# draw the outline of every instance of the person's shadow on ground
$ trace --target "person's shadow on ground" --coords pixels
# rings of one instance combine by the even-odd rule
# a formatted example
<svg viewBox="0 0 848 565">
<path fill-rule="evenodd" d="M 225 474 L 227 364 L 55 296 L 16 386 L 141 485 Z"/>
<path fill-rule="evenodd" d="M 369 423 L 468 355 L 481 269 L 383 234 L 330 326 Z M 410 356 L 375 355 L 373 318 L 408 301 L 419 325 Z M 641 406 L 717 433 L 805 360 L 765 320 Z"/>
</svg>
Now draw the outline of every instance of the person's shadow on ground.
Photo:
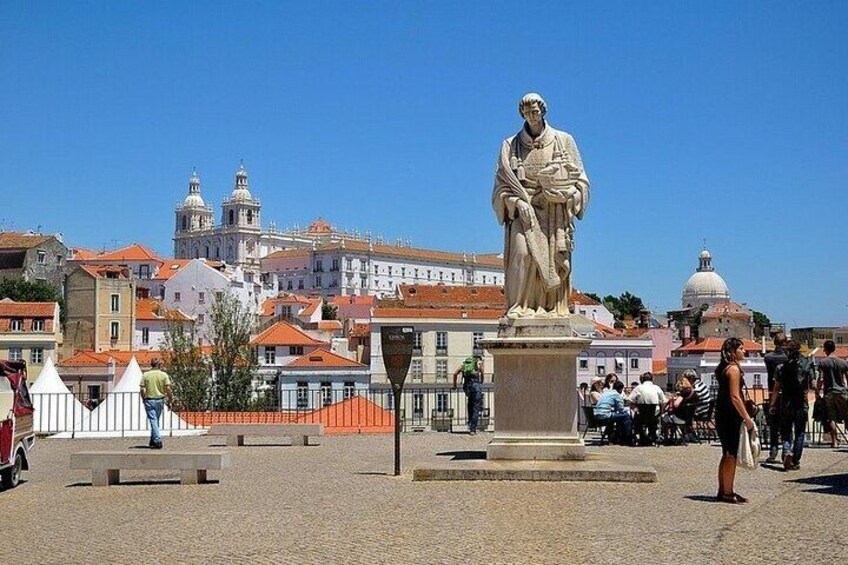
<svg viewBox="0 0 848 565">
<path fill-rule="evenodd" d="M 795 479 L 789 482 L 808 485 L 821 488 L 813 488 L 805 489 L 805 492 L 810 492 L 848 496 L 848 473 L 809 477 Z"/>
</svg>

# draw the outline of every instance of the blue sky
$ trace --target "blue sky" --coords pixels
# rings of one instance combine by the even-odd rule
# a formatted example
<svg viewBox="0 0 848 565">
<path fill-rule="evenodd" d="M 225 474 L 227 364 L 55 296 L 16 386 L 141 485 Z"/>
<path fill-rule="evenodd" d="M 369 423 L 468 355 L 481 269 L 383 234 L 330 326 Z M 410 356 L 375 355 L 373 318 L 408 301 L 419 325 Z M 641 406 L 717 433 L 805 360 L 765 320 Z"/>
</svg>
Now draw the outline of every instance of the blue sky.
<svg viewBox="0 0 848 565">
<path fill-rule="evenodd" d="M 173 208 L 185 195 L 192 166 L 199 168 L 204 198 L 216 208 L 231 189 L 240 158 L 245 160 L 253 193 L 261 199 L 264 222 L 305 225 L 320 215 L 338 226 L 411 239 L 416 246 L 459 251 L 501 251 L 502 233 L 489 206 L 494 165 L 501 140 L 521 128 L 516 102 L 527 91 L 539 91 L 548 101 L 550 123 L 575 135 L 593 184 L 591 205 L 576 234 L 575 283 L 581 289 L 602 294 L 634 291 L 660 312 L 679 305 L 681 287 L 695 268 L 704 238 L 735 299 L 791 325 L 848 324 L 846 229 L 848 161 L 848 5 L 844 2 L 787 3 L 771 2 L 528 4 L 509 2 L 239 2 L 96 2 L 0 2 L 0 166 L 4 196 L 0 222 L 3 228 L 62 231 L 68 244 L 97 248 L 142 242 L 165 254 L 172 254 Z"/>
</svg>

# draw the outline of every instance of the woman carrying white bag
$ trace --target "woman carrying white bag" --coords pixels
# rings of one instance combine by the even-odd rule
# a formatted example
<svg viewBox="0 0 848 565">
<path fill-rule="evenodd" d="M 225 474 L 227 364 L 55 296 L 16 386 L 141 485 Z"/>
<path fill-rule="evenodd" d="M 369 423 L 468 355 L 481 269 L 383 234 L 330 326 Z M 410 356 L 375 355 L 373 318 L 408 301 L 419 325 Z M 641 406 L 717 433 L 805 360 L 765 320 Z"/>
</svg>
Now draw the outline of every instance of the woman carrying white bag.
<svg viewBox="0 0 848 565">
<path fill-rule="evenodd" d="M 717 501 L 733 504 L 747 503 L 748 499 L 736 493 L 734 489 L 735 474 L 737 463 L 741 466 L 747 463 L 747 456 L 744 464 L 738 456 L 743 455 L 742 448 L 751 451 L 750 435 L 743 444 L 742 432 L 753 433 L 759 447 L 755 424 L 747 410 L 742 395 L 743 375 L 739 362 L 744 358 L 745 352 L 743 342 L 737 338 L 728 338 L 723 344 L 721 352 L 721 360 L 714 374 L 719 384 L 715 410 L 715 424 L 722 448 L 722 455 L 718 470 L 718 486 Z M 756 466 L 757 458 L 750 453 L 751 458 Z"/>
</svg>

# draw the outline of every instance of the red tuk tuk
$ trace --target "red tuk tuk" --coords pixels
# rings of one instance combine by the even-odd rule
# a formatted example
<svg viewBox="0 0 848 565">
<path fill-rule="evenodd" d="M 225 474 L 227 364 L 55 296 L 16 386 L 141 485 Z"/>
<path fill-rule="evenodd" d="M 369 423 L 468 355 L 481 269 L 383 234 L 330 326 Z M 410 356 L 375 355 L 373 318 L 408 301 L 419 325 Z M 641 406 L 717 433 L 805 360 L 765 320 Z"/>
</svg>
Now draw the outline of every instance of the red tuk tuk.
<svg viewBox="0 0 848 565">
<path fill-rule="evenodd" d="M 34 409 L 29 394 L 26 377 L 26 363 L 22 361 L 10 361 L 0 360 L 0 477 L 4 488 L 13 488 L 19 484 L 22 470 L 29 470 L 29 453 L 34 445 L 33 415 Z"/>
</svg>

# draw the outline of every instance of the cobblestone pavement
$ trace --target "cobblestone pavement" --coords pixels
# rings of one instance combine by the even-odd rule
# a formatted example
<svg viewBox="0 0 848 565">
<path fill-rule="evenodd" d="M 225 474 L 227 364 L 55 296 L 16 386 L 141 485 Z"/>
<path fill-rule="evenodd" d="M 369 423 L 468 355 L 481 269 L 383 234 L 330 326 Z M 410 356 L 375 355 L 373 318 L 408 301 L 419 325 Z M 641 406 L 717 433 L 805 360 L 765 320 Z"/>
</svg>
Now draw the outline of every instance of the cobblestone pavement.
<svg viewBox="0 0 848 565">
<path fill-rule="evenodd" d="M 412 468 L 443 453 L 483 449 L 492 435 L 404 434 L 403 476 L 392 477 L 392 436 L 339 436 L 322 438 L 320 447 L 257 445 L 240 448 L 223 448 L 223 438 L 167 438 L 166 449 L 228 449 L 233 453 L 232 467 L 209 475 L 217 484 L 179 486 L 174 473 L 122 473 L 123 486 L 91 488 L 89 472 L 68 470 L 69 454 L 75 451 L 126 448 L 147 442 L 137 439 L 85 440 L 39 440 L 25 484 L 0 494 L 3 535 L 0 561 L 7 563 L 471 563 L 564 563 L 587 564 L 847 563 L 845 540 L 848 528 L 848 450 L 807 449 L 802 470 L 790 473 L 764 468 L 753 472 L 739 471 L 737 489 L 752 500 L 747 506 L 712 503 L 719 450 L 714 446 L 643 448 L 596 448 L 655 465 L 660 478 L 657 484 L 470 482 L 411 482 Z"/>
</svg>

